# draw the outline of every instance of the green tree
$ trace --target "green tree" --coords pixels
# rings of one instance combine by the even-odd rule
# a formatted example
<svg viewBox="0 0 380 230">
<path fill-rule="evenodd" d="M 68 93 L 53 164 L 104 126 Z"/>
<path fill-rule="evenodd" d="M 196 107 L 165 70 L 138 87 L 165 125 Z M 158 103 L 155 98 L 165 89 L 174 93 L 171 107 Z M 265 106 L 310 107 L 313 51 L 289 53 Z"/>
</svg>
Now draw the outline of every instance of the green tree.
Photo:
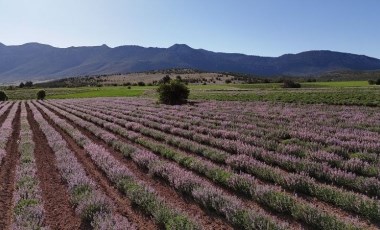
<svg viewBox="0 0 380 230">
<path fill-rule="evenodd" d="M 170 82 L 171 80 L 170 76 L 168 75 L 166 75 L 166 76 L 162 78 L 159 82 L 159 84 L 166 84 Z"/>
<path fill-rule="evenodd" d="M 291 80 L 284 80 L 283 83 L 282 87 L 285 88 L 300 88 L 301 86 L 300 84 L 295 82 Z"/>
<path fill-rule="evenodd" d="M 28 81 L 25 83 L 25 87 L 32 87 L 33 86 L 33 82 L 32 81 Z"/>
<path fill-rule="evenodd" d="M 37 99 L 40 100 L 44 100 L 46 96 L 46 94 L 45 90 L 41 90 L 39 91 L 38 91 L 37 95 Z"/>
<path fill-rule="evenodd" d="M 185 85 L 181 82 L 177 80 L 173 80 L 166 84 L 161 84 L 157 90 L 159 94 L 159 99 L 160 103 L 171 105 L 177 105 L 186 103 L 190 92 L 186 85 Z"/>
<path fill-rule="evenodd" d="M 8 99 L 7 95 L 4 93 L 6 92 L 0 91 L 0 101 L 7 101 Z"/>
</svg>

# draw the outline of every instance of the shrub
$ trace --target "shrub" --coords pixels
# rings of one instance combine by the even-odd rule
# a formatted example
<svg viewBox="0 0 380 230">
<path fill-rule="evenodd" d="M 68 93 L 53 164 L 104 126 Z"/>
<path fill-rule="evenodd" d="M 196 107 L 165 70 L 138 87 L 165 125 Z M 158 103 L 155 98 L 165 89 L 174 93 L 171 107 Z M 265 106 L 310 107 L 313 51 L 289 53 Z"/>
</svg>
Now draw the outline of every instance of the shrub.
<svg viewBox="0 0 380 230">
<path fill-rule="evenodd" d="M 0 91 L 0 101 L 7 101 L 8 99 L 7 95 L 4 93 L 6 92 Z"/>
<path fill-rule="evenodd" d="M 300 84 L 295 82 L 291 80 L 284 80 L 283 83 L 282 87 L 285 88 L 301 88 L 301 85 Z"/>
<path fill-rule="evenodd" d="M 230 79 L 226 79 L 225 82 L 226 84 L 230 84 L 232 81 Z"/>
<path fill-rule="evenodd" d="M 37 99 L 40 100 L 44 100 L 46 96 L 46 92 L 44 90 L 40 90 L 37 94 Z"/>
<path fill-rule="evenodd" d="M 375 83 L 376 85 L 380 85 L 380 78 L 378 79 L 377 79 Z"/>
<path fill-rule="evenodd" d="M 143 82 L 138 82 L 138 86 L 145 86 L 145 83 Z"/>
<path fill-rule="evenodd" d="M 375 83 L 375 81 L 373 80 L 368 80 L 368 84 L 370 85 L 374 85 Z"/>
<path fill-rule="evenodd" d="M 159 99 L 160 103 L 172 105 L 182 104 L 186 103 L 189 95 L 189 90 L 184 84 L 179 81 L 175 80 L 171 81 L 169 82 L 171 83 L 165 84 L 161 84 L 157 90 L 159 94 Z"/>
<path fill-rule="evenodd" d="M 25 85 L 22 81 L 19 85 L 19 88 L 24 88 L 25 86 Z"/>
<path fill-rule="evenodd" d="M 32 87 L 33 86 L 33 82 L 32 81 L 28 81 L 25 83 L 25 87 Z"/>
<path fill-rule="evenodd" d="M 170 83 L 171 79 L 169 75 L 166 75 L 166 76 L 162 78 L 159 82 L 159 84 L 165 84 Z"/>
</svg>

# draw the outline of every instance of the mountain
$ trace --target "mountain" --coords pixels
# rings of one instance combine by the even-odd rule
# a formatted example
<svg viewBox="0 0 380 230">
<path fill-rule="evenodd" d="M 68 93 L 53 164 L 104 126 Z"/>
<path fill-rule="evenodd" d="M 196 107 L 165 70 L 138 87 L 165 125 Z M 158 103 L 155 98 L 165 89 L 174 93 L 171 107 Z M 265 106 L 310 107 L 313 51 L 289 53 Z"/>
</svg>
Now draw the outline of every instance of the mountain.
<svg viewBox="0 0 380 230">
<path fill-rule="evenodd" d="M 118 73 L 136 72 L 174 68 L 188 68 L 216 72 L 237 72 L 264 76 L 285 75 L 315 75 L 335 71 L 350 70 L 357 71 L 380 70 L 380 60 L 362 55 L 359 55 L 329 51 L 310 51 L 297 54 L 288 54 L 277 57 L 264 57 L 232 53 L 223 53 L 213 52 L 201 49 L 194 49 L 184 44 L 177 44 L 167 48 L 146 48 L 138 46 L 122 46 L 111 48 L 105 45 L 100 46 L 59 48 L 37 43 L 29 43 L 17 46 L 6 46 L 0 42 L 0 82 L 15 82 L 23 80 L 33 80 L 54 79 L 73 76 Z"/>
</svg>

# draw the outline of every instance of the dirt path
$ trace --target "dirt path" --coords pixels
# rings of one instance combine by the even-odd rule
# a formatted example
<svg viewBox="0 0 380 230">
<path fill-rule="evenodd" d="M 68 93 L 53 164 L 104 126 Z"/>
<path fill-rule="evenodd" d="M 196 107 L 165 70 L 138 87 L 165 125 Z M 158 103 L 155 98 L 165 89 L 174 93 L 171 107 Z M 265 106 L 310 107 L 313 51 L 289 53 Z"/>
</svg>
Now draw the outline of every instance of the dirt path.
<svg viewBox="0 0 380 230">
<path fill-rule="evenodd" d="M 14 182 L 15 176 L 16 166 L 18 163 L 19 157 L 18 148 L 18 144 L 20 129 L 20 107 L 19 105 L 15 118 L 12 123 L 13 131 L 10 140 L 7 144 L 6 150 L 7 154 L 3 159 L 3 161 L 0 167 L 0 229 L 9 229 L 12 221 L 12 213 L 13 193 L 15 186 Z M 8 115 L 10 109 L 4 114 Z M 2 122 L 6 119 L 2 117 L 1 121 Z"/>
<path fill-rule="evenodd" d="M 61 118 L 66 120 L 70 124 L 74 126 L 90 139 L 103 147 L 112 154 L 113 157 L 127 166 L 137 177 L 139 179 L 143 181 L 148 185 L 154 188 L 158 193 L 167 203 L 176 208 L 191 216 L 199 222 L 206 229 L 233 229 L 230 225 L 223 220 L 212 213 L 209 213 L 198 206 L 195 202 L 188 198 L 179 194 L 171 187 L 161 180 L 147 176 L 147 172 L 141 168 L 131 160 L 125 159 L 120 153 L 116 152 L 105 143 L 99 139 L 90 132 L 89 131 L 78 126 L 73 123 L 68 119 L 53 110 L 49 110 Z"/>
<path fill-rule="evenodd" d="M 68 144 L 69 149 L 74 152 L 79 162 L 81 163 L 85 170 L 87 175 L 96 182 L 104 193 L 108 195 L 113 201 L 119 214 L 127 217 L 129 221 L 133 223 L 140 229 L 158 229 L 158 227 L 153 220 L 138 210 L 133 208 L 133 204 L 129 200 L 124 198 L 122 194 L 115 188 L 113 187 L 112 183 L 102 171 L 98 168 L 85 151 L 85 150 L 78 146 L 74 140 L 66 133 L 53 122 L 42 110 L 38 109 L 46 120 L 61 134 L 64 139 Z"/>
<path fill-rule="evenodd" d="M 71 206 L 67 189 L 62 180 L 57 167 L 56 166 L 56 160 L 53 152 L 49 146 L 45 137 L 45 136 L 34 119 L 31 111 L 28 105 L 27 109 L 28 111 L 28 120 L 31 126 L 33 133 L 33 140 L 36 144 L 35 151 L 36 164 L 38 169 L 37 174 L 39 178 L 42 191 L 42 196 L 44 203 L 44 208 L 46 212 L 46 225 L 51 227 L 53 229 L 68 229 L 72 230 L 76 229 L 80 229 L 81 223 L 80 218 L 76 216 L 74 210 Z"/>
</svg>

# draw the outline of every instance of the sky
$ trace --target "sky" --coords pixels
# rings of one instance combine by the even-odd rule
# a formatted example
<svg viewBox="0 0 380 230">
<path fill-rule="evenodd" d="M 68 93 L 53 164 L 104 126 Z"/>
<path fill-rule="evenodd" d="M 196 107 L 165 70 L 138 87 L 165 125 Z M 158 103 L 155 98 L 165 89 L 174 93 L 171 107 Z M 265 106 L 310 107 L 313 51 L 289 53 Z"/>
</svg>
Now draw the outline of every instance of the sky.
<svg viewBox="0 0 380 230">
<path fill-rule="evenodd" d="M 137 45 L 147 47 L 168 47 L 177 43 L 219 52 L 238 53 L 265 56 L 278 56 L 289 53 L 297 53 L 310 50 L 330 50 L 360 54 L 380 58 L 380 0 L 374 0 L 0 0 L 0 42 L 6 45 L 18 45 L 30 42 L 38 42 L 58 47 L 107 45 L 113 47 L 124 45 Z"/>
</svg>

